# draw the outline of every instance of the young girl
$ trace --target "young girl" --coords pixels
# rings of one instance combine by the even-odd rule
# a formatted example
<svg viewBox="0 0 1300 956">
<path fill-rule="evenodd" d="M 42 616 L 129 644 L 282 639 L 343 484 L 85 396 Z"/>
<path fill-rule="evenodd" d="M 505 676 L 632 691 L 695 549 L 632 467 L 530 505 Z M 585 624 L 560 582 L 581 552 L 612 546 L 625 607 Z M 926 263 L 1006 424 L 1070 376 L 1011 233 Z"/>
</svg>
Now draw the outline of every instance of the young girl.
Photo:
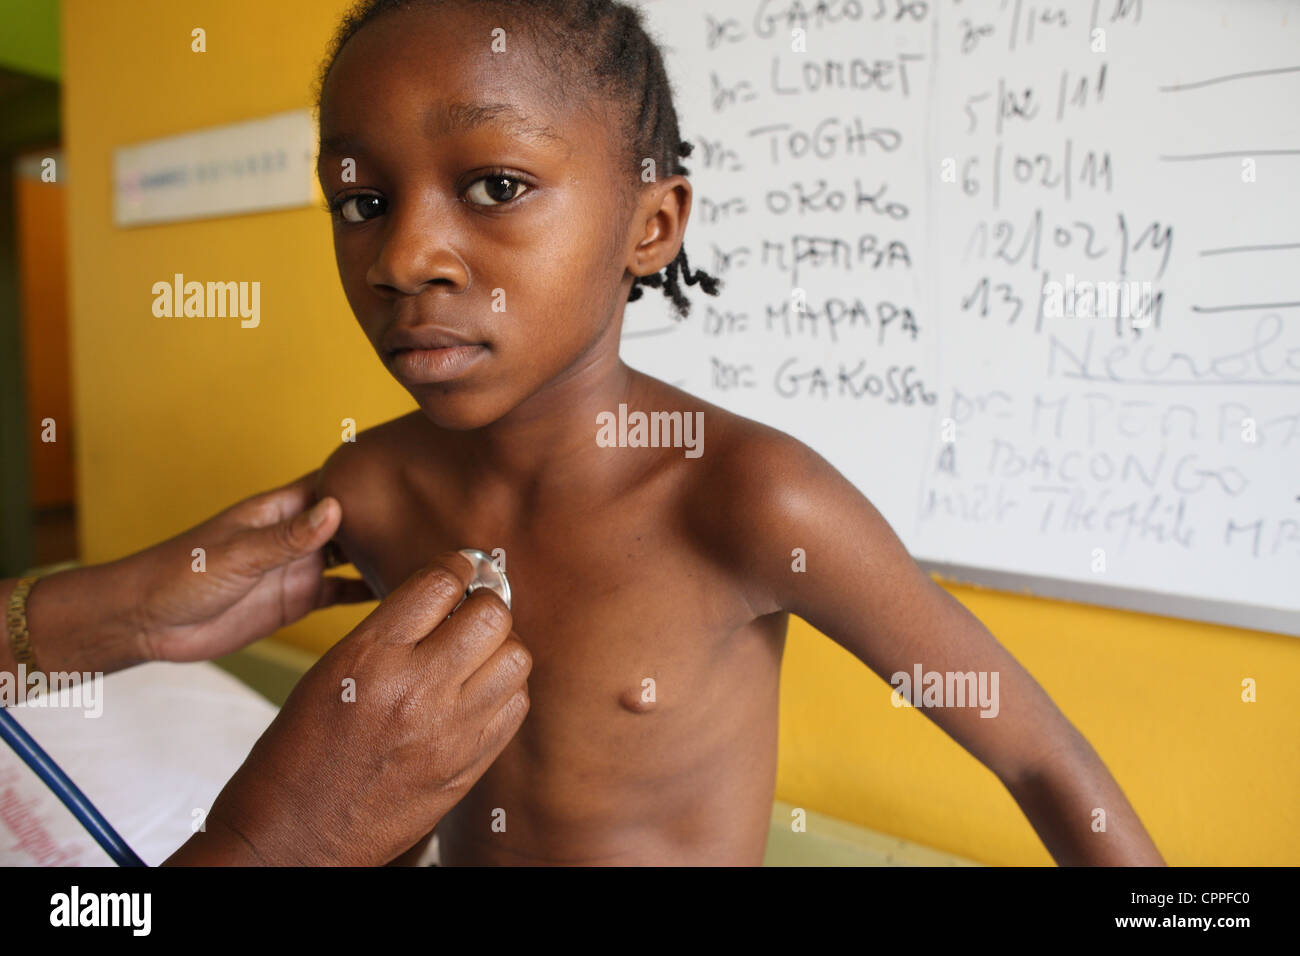
<svg viewBox="0 0 1300 956">
<path fill-rule="evenodd" d="M 338 544 L 381 597 L 440 552 L 466 547 L 503 552 L 513 592 L 513 628 L 533 655 L 529 716 L 500 757 L 437 829 L 442 863 L 760 864 L 763 856 L 775 786 L 779 673 L 789 613 L 796 613 L 887 680 L 898 671 L 967 675 L 1001 691 L 995 707 L 913 696 L 926 714 L 1000 778 L 1059 863 L 1156 864 L 1162 860 L 1123 794 L 1089 744 L 988 631 L 917 566 L 875 507 L 823 459 L 798 441 L 630 369 L 618 357 L 624 307 L 650 285 L 688 314 L 682 282 L 718 294 L 717 280 L 690 269 L 682 246 L 693 191 L 677 158 L 686 155 L 661 57 L 635 9 L 610 0 L 366 0 L 346 15 L 319 80 L 320 179 L 333 214 L 337 266 L 350 306 L 386 368 L 413 395 L 419 410 L 364 433 L 328 458 L 319 489 L 344 505 Z M 703 426 L 691 455 L 670 441 L 609 444 L 608 420 L 669 412 Z"/>
</svg>

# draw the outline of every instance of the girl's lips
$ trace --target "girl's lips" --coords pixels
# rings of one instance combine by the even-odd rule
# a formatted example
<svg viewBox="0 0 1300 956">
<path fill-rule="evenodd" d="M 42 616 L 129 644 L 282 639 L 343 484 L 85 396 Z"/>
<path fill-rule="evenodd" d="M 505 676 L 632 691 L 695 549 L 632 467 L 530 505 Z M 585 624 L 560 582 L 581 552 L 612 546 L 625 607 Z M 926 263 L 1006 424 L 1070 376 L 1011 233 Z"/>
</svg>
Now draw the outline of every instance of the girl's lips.
<svg viewBox="0 0 1300 956">
<path fill-rule="evenodd" d="M 389 366 L 396 378 L 404 384 L 411 385 L 430 384 L 449 381 L 460 376 L 487 354 L 486 345 L 463 345 L 449 347 L 422 349 L 401 349 L 392 354 L 389 360 Z"/>
</svg>

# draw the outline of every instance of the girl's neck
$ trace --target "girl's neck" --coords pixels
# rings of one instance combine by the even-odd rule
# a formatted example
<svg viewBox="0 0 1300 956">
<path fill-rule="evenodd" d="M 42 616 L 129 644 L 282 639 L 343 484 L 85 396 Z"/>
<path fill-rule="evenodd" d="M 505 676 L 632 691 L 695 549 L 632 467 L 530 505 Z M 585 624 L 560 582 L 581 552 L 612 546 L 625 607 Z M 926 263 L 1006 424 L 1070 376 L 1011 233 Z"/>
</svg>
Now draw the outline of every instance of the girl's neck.
<svg viewBox="0 0 1300 956">
<path fill-rule="evenodd" d="M 646 392 L 647 378 L 626 365 L 617 354 L 621 322 L 613 324 L 613 337 L 605 335 L 597 345 L 560 376 L 502 418 L 483 428 L 463 433 L 465 477 L 475 482 L 488 482 L 532 500 L 549 500 L 554 494 L 566 499 L 579 490 L 585 496 L 617 493 L 644 463 L 597 445 L 598 415 L 602 412 L 617 412 L 620 402 L 638 408 Z"/>
</svg>

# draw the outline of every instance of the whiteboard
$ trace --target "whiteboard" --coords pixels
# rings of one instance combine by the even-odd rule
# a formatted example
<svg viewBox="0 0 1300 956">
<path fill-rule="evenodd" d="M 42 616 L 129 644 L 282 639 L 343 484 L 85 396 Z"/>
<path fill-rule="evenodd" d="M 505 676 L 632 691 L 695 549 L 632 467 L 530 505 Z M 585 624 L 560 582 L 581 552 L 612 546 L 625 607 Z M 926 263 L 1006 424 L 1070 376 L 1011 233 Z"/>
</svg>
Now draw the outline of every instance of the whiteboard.
<svg viewBox="0 0 1300 956">
<path fill-rule="evenodd" d="M 693 313 L 679 324 L 656 289 L 627 308 L 622 355 L 628 363 L 724 408 L 790 433 L 822 454 L 875 504 L 920 564 L 942 577 L 1044 596 L 1300 635 L 1300 3 L 1293 0 L 809 0 L 644 0 L 647 21 L 665 49 L 695 196 L 684 245 L 693 265 L 722 278 L 721 297 L 687 286 Z"/>
</svg>

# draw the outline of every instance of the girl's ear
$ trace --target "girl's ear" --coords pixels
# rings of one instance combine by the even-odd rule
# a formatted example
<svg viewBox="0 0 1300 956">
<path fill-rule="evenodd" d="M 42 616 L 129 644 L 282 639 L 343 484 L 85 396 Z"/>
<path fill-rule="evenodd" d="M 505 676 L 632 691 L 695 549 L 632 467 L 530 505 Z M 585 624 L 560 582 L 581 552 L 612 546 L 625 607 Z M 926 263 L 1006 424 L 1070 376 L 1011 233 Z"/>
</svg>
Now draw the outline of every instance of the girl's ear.
<svg viewBox="0 0 1300 956">
<path fill-rule="evenodd" d="M 675 175 L 656 185 L 637 206 L 637 221 L 643 222 L 642 237 L 633 251 L 633 260 L 627 269 L 638 277 L 653 275 L 668 266 L 680 252 L 692 203 L 692 186 L 684 176 Z"/>
</svg>

